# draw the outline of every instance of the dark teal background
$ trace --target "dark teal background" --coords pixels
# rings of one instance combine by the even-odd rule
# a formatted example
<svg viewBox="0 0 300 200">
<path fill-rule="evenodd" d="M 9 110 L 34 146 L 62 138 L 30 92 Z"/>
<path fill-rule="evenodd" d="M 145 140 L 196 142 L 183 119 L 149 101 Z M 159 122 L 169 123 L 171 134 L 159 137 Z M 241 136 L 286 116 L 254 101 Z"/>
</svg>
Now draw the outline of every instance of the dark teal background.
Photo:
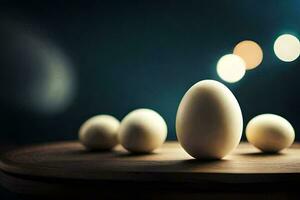
<svg viewBox="0 0 300 200">
<path fill-rule="evenodd" d="M 260 43 L 264 53 L 263 63 L 256 69 L 248 72 L 240 82 L 233 84 L 225 83 L 237 97 L 243 112 L 245 124 L 254 116 L 263 113 L 275 113 L 287 118 L 293 125 L 299 140 L 300 121 L 299 114 L 300 89 L 299 78 L 300 72 L 299 59 L 290 63 L 285 63 L 276 58 L 273 51 L 273 44 L 277 36 L 283 33 L 290 33 L 300 36 L 300 1 L 284 1 L 280 0 L 264 1 L 255 0 L 243 1 L 173 1 L 55 1 L 0 1 L 0 11 L 2 15 L 28 27 L 33 27 L 43 33 L 64 50 L 73 62 L 78 82 L 75 98 L 67 109 L 59 113 L 49 115 L 33 112 L 2 102 L 0 108 L 1 118 L 1 128 L 0 139 L 4 142 L 20 144 L 70 139 L 77 139 L 77 130 L 82 122 L 93 115 L 104 113 L 111 114 L 121 119 L 132 109 L 144 107 L 154 109 L 164 117 L 169 129 L 168 139 L 175 139 L 175 117 L 178 105 L 186 90 L 195 83 L 204 79 L 214 79 L 220 81 L 215 69 L 218 60 L 223 54 L 231 53 L 235 44 L 242 40 L 250 39 Z M 0 61 L 1 67 L 6 70 L 10 70 L 8 66 Z"/>
</svg>

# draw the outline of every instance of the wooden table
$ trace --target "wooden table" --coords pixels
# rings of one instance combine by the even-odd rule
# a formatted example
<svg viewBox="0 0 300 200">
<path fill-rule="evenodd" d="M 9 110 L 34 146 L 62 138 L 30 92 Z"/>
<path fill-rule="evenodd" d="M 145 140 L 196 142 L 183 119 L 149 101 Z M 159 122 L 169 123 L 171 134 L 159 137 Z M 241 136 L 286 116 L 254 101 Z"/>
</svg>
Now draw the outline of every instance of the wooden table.
<svg viewBox="0 0 300 200">
<path fill-rule="evenodd" d="M 251 145 L 243 143 L 231 154 L 219 161 L 199 161 L 192 158 L 181 148 L 177 142 L 168 142 L 155 152 L 151 154 L 130 154 L 119 146 L 110 152 L 88 152 L 77 142 L 62 142 L 26 147 L 2 154 L 0 161 L 0 181 L 2 186 L 13 192 L 32 197 L 49 197 L 53 199 L 58 197 L 87 198 L 118 199 L 122 198 L 141 199 L 197 199 L 201 198 L 218 199 L 222 198 L 229 199 L 263 199 L 268 198 L 273 199 L 300 198 L 298 195 L 300 188 L 300 145 L 296 144 L 279 154 L 263 154 Z"/>
</svg>

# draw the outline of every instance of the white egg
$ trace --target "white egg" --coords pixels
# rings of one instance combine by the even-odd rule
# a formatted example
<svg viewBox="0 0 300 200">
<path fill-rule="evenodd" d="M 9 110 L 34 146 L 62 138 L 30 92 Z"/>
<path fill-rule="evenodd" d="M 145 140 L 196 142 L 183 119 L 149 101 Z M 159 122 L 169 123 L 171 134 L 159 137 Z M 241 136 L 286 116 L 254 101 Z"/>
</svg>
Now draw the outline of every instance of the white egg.
<svg viewBox="0 0 300 200">
<path fill-rule="evenodd" d="M 291 124 L 287 120 L 280 116 L 273 114 L 263 114 L 257 116 L 250 120 L 246 128 L 246 136 L 248 141 L 256 147 L 264 152 L 278 152 L 285 148 L 289 147 L 293 142 L 295 138 L 295 133 L 293 128 Z"/>
<path fill-rule="evenodd" d="M 121 122 L 119 133 L 119 139 L 122 146 L 129 151 L 133 152 L 142 153 L 147 153 L 151 152 L 163 144 L 167 136 L 167 126 L 163 118 L 156 112 L 152 110 L 148 109 L 138 109 L 129 113 Z"/>
<path fill-rule="evenodd" d="M 79 134 L 79 139 L 82 144 L 88 149 L 93 150 L 107 150 L 112 148 L 118 144 L 118 130 L 120 123 L 115 117 L 108 115 L 99 115 L 93 117 L 89 119 L 80 127 Z"/>
<path fill-rule="evenodd" d="M 230 90 L 226 86 L 219 82 L 212 80 L 203 80 L 192 86 L 186 93 L 181 101 L 177 112 L 176 123 L 176 130 L 178 139 L 181 145 L 185 150 L 188 153 L 195 158 L 200 159 L 221 159 L 237 147 L 241 138 L 243 126 L 243 120 L 241 110 L 238 102 Z"/>
</svg>

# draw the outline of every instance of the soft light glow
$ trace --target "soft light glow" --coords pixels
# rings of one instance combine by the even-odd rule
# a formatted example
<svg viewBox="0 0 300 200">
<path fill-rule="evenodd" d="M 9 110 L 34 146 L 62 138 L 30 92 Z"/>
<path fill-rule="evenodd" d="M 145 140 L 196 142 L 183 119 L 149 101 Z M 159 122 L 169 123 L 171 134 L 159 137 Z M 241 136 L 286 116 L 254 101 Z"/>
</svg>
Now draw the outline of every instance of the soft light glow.
<svg viewBox="0 0 300 200">
<path fill-rule="evenodd" d="M 295 60 L 299 57 L 300 53 L 300 44 L 298 38 L 295 37 L 295 36 L 288 34 L 283 34 L 277 38 L 274 44 L 274 51 L 277 57 L 281 60 L 286 62 L 290 62 Z"/>
<path fill-rule="evenodd" d="M 68 56 L 64 54 L 63 50 L 57 45 L 33 30 L 30 30 L 20 24 L 8 21 L 2 24 L 0 19 L 0 44 L 1 42 L 0 51 L 1 68 L 0 77 L 0 89 L 2 92 L 0 95 L 0 100 L 20 109 L 46 115 L 57 114 L 66 110 L 71 104 L 75 97 L 77 82 L 76 72 L 71 61 Z"/>
<path fill-rule="evenodd" d="M 236 45 L 233 51 L 233 54 L 240 56 L 245 62 L 246 64 L 246 68 L 247 70 L 255 68 L 262 62 L 263 56 L 263 52 L 261 48 L 256 42 L 248 40 L 244 40 L 246 41 L 242 41 Z"/>
<path fill-rule="evenodd" d="M 217 72 L 221 79 L 222 79 L 227 82 L 232 83 L 239 81 L 245 74 L 246 66 L 246 64 L 244 60 L 240 57 L 236 55 L 232 54 L 227 54 L 220 58 L 217 64 Z"/>
</svg>

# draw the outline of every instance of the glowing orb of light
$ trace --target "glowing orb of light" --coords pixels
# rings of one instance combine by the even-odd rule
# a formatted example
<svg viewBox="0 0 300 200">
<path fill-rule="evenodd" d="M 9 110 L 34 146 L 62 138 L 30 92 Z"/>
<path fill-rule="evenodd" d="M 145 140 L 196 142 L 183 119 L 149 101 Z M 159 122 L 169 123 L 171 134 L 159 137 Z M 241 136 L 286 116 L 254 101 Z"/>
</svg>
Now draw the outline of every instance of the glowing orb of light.
<svg viewBox="0 0 300 200">
<path fill-rule="evenodd" d="M 232 54 L 228 54 L 223 56 L 219 59 L 219 60 L 217 64 L 217 72 L 221 79 L 222 79 L 227 82 L 232 83 L 239 81 L 245 74 L 246 68 L 246 64 L 244 60 L 240 57 L 236 55 Z"/>
<path fill-rule="evenodd" d="M 300 53 L 300 43 L 297 37 L 294 36 L 289 34 L 283 34 L 277 38 L 274 44 L 274 51 L 276 56 L 281 60 L 285 62 L 291 62 L 295 60 L 299 57 Z"/>
<path fill-rule="evenodd" d="M 245 62 L 246 64 L 246 68 L 247 70 L 255 68 L 262 62 L 263 58 L 263 52 L 261 48 L 256 42 L 250 40 L 246 40 L 238 43 L 235 47 L 233 51 L 233 54 L 240 56 Z"/>
<path fill-rule="evenodd" d="M 8 21 L 0 21 L 0 71 L 0 97 L 0 101 L 14 108 L 45 115 L 57 114 L 63 112 L 70 106 L 74 99 L 76 91 L 77 81 L 77 77 L 72 63 L 68 56 L 64 54 L 63 50 L 58 46 L 40 34 L 29 28 L 25 27 L 21 24 Z"/>
</svg>

